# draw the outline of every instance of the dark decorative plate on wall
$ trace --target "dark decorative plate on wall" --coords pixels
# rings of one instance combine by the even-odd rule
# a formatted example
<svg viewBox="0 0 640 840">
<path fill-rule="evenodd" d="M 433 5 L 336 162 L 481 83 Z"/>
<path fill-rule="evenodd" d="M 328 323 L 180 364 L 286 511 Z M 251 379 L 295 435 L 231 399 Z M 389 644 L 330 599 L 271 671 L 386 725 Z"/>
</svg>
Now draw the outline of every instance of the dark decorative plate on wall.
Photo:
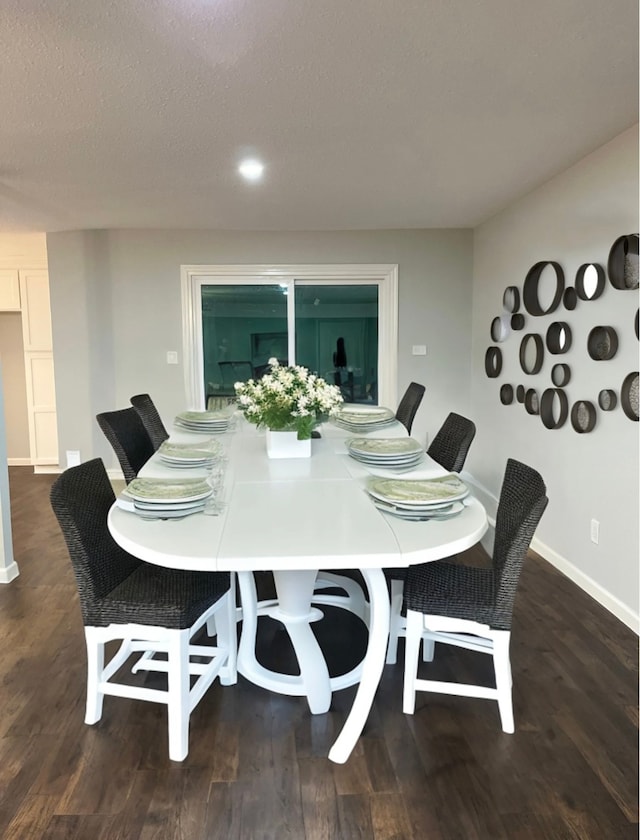
<svg viewBox="0 0 640 840">
<path fill-rule="evenodd" d="M 500 400 L 503 405 L 509 405 L 513 403 L 514 395 L 514 390 L 512 385 L 508 384 L 503 384 L 500 389 Z"/>
<path fill-rule="evenodd" d="M 509 313 L 517 313 L 520 307 L 520 294 L 519 289 L 515 286 L 510 286 L 505 289 L 503 296 L 503 308 Z"/>
<path fill-rule="evenodd" d="M 528 333 L 523 338 L 521 342 L 519 356 L 521 369 L 528 375 L 535 375 L 541 370 L 544 358 L 544 345 L 541 336 L 535 333 Z"/>
<path fill-rule="evenodd" d="M 639 372 L 635 371 L 628 374 L 623 381 L 621 388 L 620 395 L 621 405 L 626 416 L 633 421 L 639 421 L 639 397 L 638 393 L 639 377 Z"/>
<path fill-rule="evenodd" d="M 598 404 L 602 411 L 611 411 L 617 406 L 617 397 L 615 391 L 608 389 L 604 389 L 599 392 L 598 399 Z"/>
<path fill-rule="evenodd" d="M 527 412 L 532 415 L 537 415 L 539 412 L 539 400 L 538 395 L 535 389 L 527 389 L 524 399 L 524 405 Z"/>
<path fill-rule="evenodd" d="M 637 233 L 622 236 L 615 240 L 610 250 L 608 261 L 608 274 L 611 285 L 618 290 L 634 290 L 639 288 L 638 260 L 639 248 L 639 237 Z"/>
<path fill-rule="evenodd" d="M 618 348 L 618 338 L 616 330 L 610 326 L 596 326 L 590 331 L 587 342 L 587 348 L 590 357 L 596 361 L 611 360 L 615 355 Z"/>
<path fill-rule="evenodd" d="M 540 316 L 548 314 L 556 310 L 562 300 L 564 291 L 564 273 L 560 264 L 554 261 L 542 261 L 535 264 L 528 272 L 524 282 L 523 293 L 524 306 L 528 313 L 534 316 Z M 539 285 L 541 277 L 547 266 L 555 273 L 555 291 L 551 302 L 545 309 L 539 299 Z"/>
<path fill-rule="evenodd" d="M 551 379 L 553 384 L 558 388 L 564 387 L 569 384 L 571 376 L 571 368 L 566 364 L 557 364 L 553 366 L 551 373 Z"/>
<path fill-rule="evenodd" d="M 559 388 L 548 388 L 543 393 L 540 402 L 540 416 L 543 423 L 547 429 L 554 430 L 561 428 L 566 422 L 568 415 L 568 400 L 565 391 Z"/>
<path fill-rule="evenodd" d="M 596 423 L 596 409 L 592 402 L 584 400 L 579 400 L 573 404 L 571 412 L 571 422 L 575 431 L 579 433 L 587 433 L 592 431 Z"/>
</svg>

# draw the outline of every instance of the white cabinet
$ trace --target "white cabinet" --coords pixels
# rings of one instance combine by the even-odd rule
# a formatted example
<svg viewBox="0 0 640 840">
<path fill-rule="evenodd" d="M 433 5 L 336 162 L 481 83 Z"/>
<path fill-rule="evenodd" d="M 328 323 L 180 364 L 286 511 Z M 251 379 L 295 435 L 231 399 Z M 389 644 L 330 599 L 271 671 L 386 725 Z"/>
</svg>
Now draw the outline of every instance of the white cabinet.
<svg viewBox="0 0 640 840">
<path fill-rule="evenodd" d="M 19 270 L 23 339 L 29 425 L 31 462 L 34 466 L 58 464 L 57 422 L 48 274 L 46 270 Z"/>
<path fill-rule="evenodd" d="M 19 271 L 15 269 L 0 269 L 0 311 L 21 311 Z"/>
</svg>

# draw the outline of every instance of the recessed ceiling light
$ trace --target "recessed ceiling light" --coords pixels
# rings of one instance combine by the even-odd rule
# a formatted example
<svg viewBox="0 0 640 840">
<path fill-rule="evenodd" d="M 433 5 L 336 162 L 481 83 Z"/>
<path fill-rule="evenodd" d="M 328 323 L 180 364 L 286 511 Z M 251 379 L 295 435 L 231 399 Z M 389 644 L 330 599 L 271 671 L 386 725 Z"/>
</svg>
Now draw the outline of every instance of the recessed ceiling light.
<svg viewBox="0 0 640 840">
<path fill-rule="evenodd" d="M 238 169 L 239 172 L 246 180 L 255 181 L 259 180 L 263 176 L 264 167 L 263 163 L 256 159 L 246 159 L 239 164 Z"/>
</svg>

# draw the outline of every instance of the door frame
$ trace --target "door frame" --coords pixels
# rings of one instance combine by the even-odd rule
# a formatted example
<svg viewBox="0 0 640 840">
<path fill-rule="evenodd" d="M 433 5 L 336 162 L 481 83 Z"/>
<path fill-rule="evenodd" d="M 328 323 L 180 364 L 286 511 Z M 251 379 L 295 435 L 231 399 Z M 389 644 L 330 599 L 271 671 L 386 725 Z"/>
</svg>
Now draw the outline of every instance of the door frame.
<svg viewBox="0 0 640 840">
<path fill-rule="evenodd" d="M 365 282 L 379 286 L 378 308 L 378 400 L 381 405 L 395 407 L 397 400 L 398 318 L 398 264 L 295 264 L 291 265 L 182 265 L 181 272 L 184 377 L 186 404 L 193 409 L 204 409 L 202 341 L 202 318 L 200 288 L 210 277 L 219 282 L 224 279 L 240 283 L 277 283 L 293 285 L 294 281 L 321 283 L 345 283 Z M 294 304 L 293 295 L 288 295 L 289 317 Z M 295 358 L 295 348 L 290 347 L 290 360 Z"/>
</svg>

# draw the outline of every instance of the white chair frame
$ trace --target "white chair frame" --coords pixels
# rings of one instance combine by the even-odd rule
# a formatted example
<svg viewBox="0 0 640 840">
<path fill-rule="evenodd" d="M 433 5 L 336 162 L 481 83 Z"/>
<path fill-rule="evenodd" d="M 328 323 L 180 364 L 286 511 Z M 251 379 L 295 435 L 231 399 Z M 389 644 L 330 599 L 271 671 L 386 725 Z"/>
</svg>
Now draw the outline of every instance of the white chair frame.
<svg viewBox="0 0 640 840">
<path fill-rule="evenodd" d="M 498 702 L 502 728 L 505 733 L 514 733 L 514 721 L 512 701 L 512 677 L 509 653 L 510 631 L 493 629 L 488 625 L 472 621 L 441 616 L 425 615 L 417 611 L 407 610 L 403 703 L 403 713 L 414 714 L 416 691 L 426 691 L 457 696 L 492 699 Z M 424 645 L 424 661 L 433 661 L 435 643 L 443 643 L 492 655 L 495 673 L 496 689 L 469 684 L 417 679 L 418 654 L 421 641 Z"/>
<path fill-rule="evenodd" d="M 87 652 L 87 690 L 85 724 L 95 724 L 101 719 L 105 694 L 166 704 L 168 709 L 169 756 L 172 761 L 182 761 L 187 757 L 189 745 L 189 721 L 191 713 L 218 674 L 222 685 L 229 685 L 237 683 L 237 651 L 235 589 L 235 577 L 232 573 L 230 589 L 202 614 L 190 628 L 181 630 L 142 624 L 111 624 L 106 627 L 84 626 Z M 168 690 L 128 685 L 111 679 L 131 655 L 142 654 L 131 667 L 132 674 L 142 670 L 165 672 L 168 676 Z M 205 623 L 207 635 L 211 637 L 217 634 L 217 646 L 191 645 L 190 640 Z M 105 643 L 118 639 L 122 640 L 119 648 L 105 666 Z M 190 675 L 197 675 L 196 682 L 190 687 Z M 165 659 L 155 659 L 157 653 L 167 654 Z M 193 661 L 193 657 L 210 660 L 206 662 Z"/>
</svg>

